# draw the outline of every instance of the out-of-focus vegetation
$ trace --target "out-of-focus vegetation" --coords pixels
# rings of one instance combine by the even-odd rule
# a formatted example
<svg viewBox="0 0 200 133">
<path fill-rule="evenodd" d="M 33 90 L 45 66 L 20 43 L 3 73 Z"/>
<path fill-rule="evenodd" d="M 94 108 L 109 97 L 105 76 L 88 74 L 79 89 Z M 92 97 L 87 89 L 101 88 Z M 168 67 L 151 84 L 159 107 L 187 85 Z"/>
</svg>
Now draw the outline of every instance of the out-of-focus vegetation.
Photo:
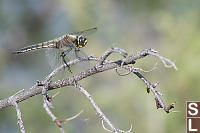
<svg viewBox="0 0 200 133">
<path fill-rule="evenodd" d="M 88 89 L 88 90 L 114 125 L 121 129 L 128 129 L 133 123 L 133 132 L 148 133 L 181 133 L 185 132 L 185 104 L 186 100 L 199 100 L 200 88 L 200 61 L 200 15 L 199 0 L 127 0 L 60 0 L 56 1 L 52 0 L 23 0 L 19 1 L 13 0 L 0 0 L 0 99 L 5 98 L 15 93 L 21 89 L 29 89 L 37 80 L 41 80 L 51 72 L 51 70 L 45 57 L 44 51 L 40 51 L 18 56 L 10 54 L 12 51 L 31 44 L 48 40 L 58 37 L 64 34 L 97 26 L 99 31 L 88 37 L 88 45 L 82 49 L 87 55 L 93 54 L 100 56 L 104 51 L 112 46 L 116 46 L 124 49 L 131 53 L 147 48 L 152 48 L 158 51 L 162 55 L 176 61 L 178 71 L 171 69 L 164 68 L 160 61 L 152 57 L 141 60 L 135 65 L 149 71 L 157 61 L 159 68 L 152 72 L 143 74 L 152 82 L 158 81 L 160 90 L 164 95 L 164 99 L 168 104 L 177 101 L 175 109 L 181 112 L 167 114 L 161 109 L 157 110 L 155 105 L 154 98 L 151 94 L 146 94 L 146 87 L 137 77 L 132 74 L 125 77 L 120 77 L 113 71 L 106 72 L 91 77 L 80 82 Z M 61 94 L 54 99 L 54 103 L 55 109 L 52 111 L 61 119 L 69 117 L 77 113 L 83 109 L 84 111 L 81 116 L 69 122 L 64 125 L 65 130 L 72 133 L 105 132 L 95 112 L 87 100 L 77 89 L 70 87 L 60 89 Z M 36 133 L 41 133 L 45 132 L 52 133 L 59 132 L 58 129 L 47 115 L 42 107 L 42 96 L 38 95 L 19 104 L 21 108 L 24 125 L 27 132 Z M 0 110 L 0 133 L 15 133 L 19 131 L 16 119 L 16 113 L 13 108 L 10 107 Z M 49 93 L 54 94 L 59 90 L 56 90 Z M 74 73 L 78 70 L 73 69 Z"/>
</svg>

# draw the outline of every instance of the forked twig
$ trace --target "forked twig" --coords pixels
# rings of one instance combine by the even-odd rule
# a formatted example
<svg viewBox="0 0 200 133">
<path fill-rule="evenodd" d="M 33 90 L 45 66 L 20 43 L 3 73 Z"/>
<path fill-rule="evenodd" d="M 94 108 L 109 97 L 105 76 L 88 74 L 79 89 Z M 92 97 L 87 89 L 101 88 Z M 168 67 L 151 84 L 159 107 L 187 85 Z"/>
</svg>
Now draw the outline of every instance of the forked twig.
<svg viewBox="0 0 200 133">
<path fill-rule="evenodd" d="M 79 89 L 81 93 L 83 93 L 90 102 L 94 108 L 98 115 L 100 119 L 104 121 L 109 125 L 113 132 L 116 132 L 117 131 L 115 127 L 113 125 L 101 110 L 95 102 L 89 93 L 81 86 L 76 82 L 74 82 L 74 86 Z"/>
<path fill-rule="evenodd" d="M 9 99 L 9 100 L 14 107 L 15 107 L 17 114 L 17 122 L 20 128 L 21 133 L 25 133 L 25 129 L 23 123 L 21 115 L 21 112 L 19 107 L 15 99 L 11 96 Z"/>
<path fill-rule="evenodd" d="M 58 120 L 57 118 L 52 112 L 49 108 L 49 105 L 51 108 L 51 105 L 52 107 L 51 102 L 53 102 L 48 100 L 47 91 L 48 86 L 50 82 L 47 82 L 43 87 L 42 93 L 43 97 L 43 107 L 47 113 L 51 118 L 53 122 L 57 125 L 60 130 L 61 133 L 65 133 L 64 129 L 63 129 L 61 124 L 74 119 L 78 117 L 83 111 L 82 109 L 78 114 L 77 114 L 71 117 L 64 120 Z M 53 96 L 52 97 L 53 99 Z"/>
<path fill-rule="evenodd" d="M 43 107 L 52 120 L 58 127 L 61 133 L 65 133 L 64 129 L 62 127 L 61 123 L 57 118 L 51 111 L 49 108 L 48 103 L 49 101 L 47 99 L 47 88 L 46 90 L 47 86 L 46 85 L 44 86 L 43 87 L 42 93 L 43 97 Z"/>
<path fill-rule="evenodd" d="M 60 123 L 79 117 L 80 113 L 72 117 L 65 120 L 58 120 L 56 116 L 53 114 L 49 108 L 50 103 L 49 98 L 47 94 L 47 91 L 60 88 L 66 86 L 74 86 L 79 89 L 81 93 L 83 93 L 93 106 L 99 117 L 102 121 L 102 125 L 105 130 L 112 132 L 128 133 L 132 130 L 132 125 L 130 131 L 125 131 L 115 128 L 109 120 L 103 113 L 94 101 L 90 94 L 80 85 L 77 82 L 92 75 L 109 70 L 115 69 L 120 67 L 129 71 L 129 73 L 131 72 L 138 76 L 145 84 L 147 86 L 147 90 L 148 94 L 151 91 L 154 95 L 156 102 L 157 108 L 163 108 L 167 113 L 172 112 L 171 110 L 174 106 L 175 102 L 168 106 L 167 107 L 161 98 L 162 94 L 155 89 L 158 83 L 152 84 L 138 71 L 145 71 L 142 69 L 133 67 L 132 64 L 134 64 L 136 60 L 143 58 L 149 55 L 155 56 L 159 58 L 163 63 L 165 67 L 172 67 L 177 70 L 175 63 L 168 59 L 159 55 L 156 50 L 150 49 L 146 49 L 138 52 L 129 56 L 124 49 L 114 48 L 109 49 L 99 58 L 92 56 L 88 56 L 88 61 L 98 61 L 93 67 L 73 75 L 64 79 L 53 82 L 52 83 L 52 79 L 56 74 L 67 66 L 73 65 L 84 60 L 76 59 L 69 62 L 61 66 L 56 69 L 46 77 L 44 81 L 38 82 L 32 87 L 30 89 L 21 91 L 15 95 L 11 96 L 11 97 L 0 100 L 0 109 L 9 106 L 15 106 L 16 110 L 17 110 L 18 122 L 19 123 L 21 132 L 25 133 L 23 123 L 21 117 L 21 113 L 17 104 L 18 103 L 31 97 L 42 93 L 43 97 L 43 106 L 47 113 L 60 129 L 61 133 L 65 133 Z M 108 57 L 115 52 L 123 56 L 123 58 L 117 61 L 107 60 Z M 110 128 L 110 130 L 104 127 L 104 121 Z"/>
<path fill-rule="evenodd" d="M 102 65 L 103 63 L 110 54 L 114 53 L 114 52 L 119 54 L 123 56 L 123 57 L 127 57 L 128 54 L 127 53 L 125 50 L 114 47 L 113 47 L 109 49 L 105 52 L 104 53 L 96 64 L 96 66 Z"/>
<path fill-rule="evenodd" d="M 174 108 L 174 104 L 176 103 L 173 103 L 167 107 L 163 101 L 161 97 L 162 95 L 163 97 L 163 94 L 155 90 L 154 87 L 155 89 L 158 84 L 157 81 L 155 84 L 151 84 L 143 75 L 136 71 L 135 71 L 134 67 L 130 66 L 123 66 L 124 69 L 125 67 L 125 69 L 130 71 L 131 72 L 132 72 L 136 75 L 146 84 L 147 88 L 147 93 L 151 92 L 150 91 L 154 94 L 156 102 L 157 109 L 158 108 L 163 108 L 167 114 L 168 113 L 169 113 L 172 108 Z"/>
<path fill-rule="evenodd" d="M 79 89 L 80 92 L 83 93 L 92 105 L 97 113 L 97 114 L 101 120 L 107 123 L 107 125 L 112 129 L 109 131 L 119 133 L 124 133 L 125 131 L 115 128 L 114 126 L 110 121 L 101 110 L 95 102 L 89 93 L 80 85 L 76 82 L 74 82 L 74 86 Z M 106 130 L 106 129 L 103 124 L 102 124 L 105 130 Z M 108 129 L 107 130 L 108 132 Z"/>
</svg>

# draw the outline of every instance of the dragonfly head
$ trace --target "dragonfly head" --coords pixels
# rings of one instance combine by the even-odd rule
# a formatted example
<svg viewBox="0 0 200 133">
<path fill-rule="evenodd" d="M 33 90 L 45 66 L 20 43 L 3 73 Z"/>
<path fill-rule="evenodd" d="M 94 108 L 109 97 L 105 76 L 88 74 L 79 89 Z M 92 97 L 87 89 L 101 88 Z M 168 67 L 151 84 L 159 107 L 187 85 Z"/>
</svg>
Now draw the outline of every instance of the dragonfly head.
<svg viewBox="0 0 200 133">
<path fill-rule="evenodd" d="M 87 43 L 87 38 L 81 35 L 77 37 L 77 44 L 78 48 L 80 48 L 84 47 Z"/>
</svg>

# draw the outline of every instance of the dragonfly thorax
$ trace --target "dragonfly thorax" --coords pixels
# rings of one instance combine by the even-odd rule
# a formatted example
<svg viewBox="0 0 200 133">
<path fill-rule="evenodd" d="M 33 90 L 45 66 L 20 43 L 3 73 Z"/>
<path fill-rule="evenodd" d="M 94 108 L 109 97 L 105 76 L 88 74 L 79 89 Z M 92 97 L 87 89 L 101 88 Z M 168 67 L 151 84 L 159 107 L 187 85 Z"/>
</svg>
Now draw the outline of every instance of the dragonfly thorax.
<svg viewBox="0 0 200 133">
<path fill-rule="evenodd" d="M 87 38 L 81 35 L 79 36 L 77 36 L 77 43 L 76 45 L 79 49 L 80 48 L 84 47 L 87 43 Z"/>
</svg>

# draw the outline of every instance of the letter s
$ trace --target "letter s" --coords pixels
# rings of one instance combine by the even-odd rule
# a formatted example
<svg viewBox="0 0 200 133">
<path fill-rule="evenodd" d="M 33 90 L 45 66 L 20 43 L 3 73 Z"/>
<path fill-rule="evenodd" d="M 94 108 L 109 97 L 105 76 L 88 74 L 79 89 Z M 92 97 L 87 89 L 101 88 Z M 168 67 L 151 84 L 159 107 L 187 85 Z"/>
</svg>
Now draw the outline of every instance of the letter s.
<svg viewBox="0 0 200 133">
<path fill-rule="evenodd" d="M 190 110 L 188 111 L 189 114 L 193 116 L 198 114 L 198 109 L 197 108 L 198 107 L 198 104 L 197 103 L 189 103 L 189 105 L 188 106 Z M 190 110 L 193 110 L 195 112 L 193 113 Z M 192 107 L 192 106 L 195 106 L 195 107 Z M 195 108 L 196 107 L 196 108 Z"/>
</svg>

